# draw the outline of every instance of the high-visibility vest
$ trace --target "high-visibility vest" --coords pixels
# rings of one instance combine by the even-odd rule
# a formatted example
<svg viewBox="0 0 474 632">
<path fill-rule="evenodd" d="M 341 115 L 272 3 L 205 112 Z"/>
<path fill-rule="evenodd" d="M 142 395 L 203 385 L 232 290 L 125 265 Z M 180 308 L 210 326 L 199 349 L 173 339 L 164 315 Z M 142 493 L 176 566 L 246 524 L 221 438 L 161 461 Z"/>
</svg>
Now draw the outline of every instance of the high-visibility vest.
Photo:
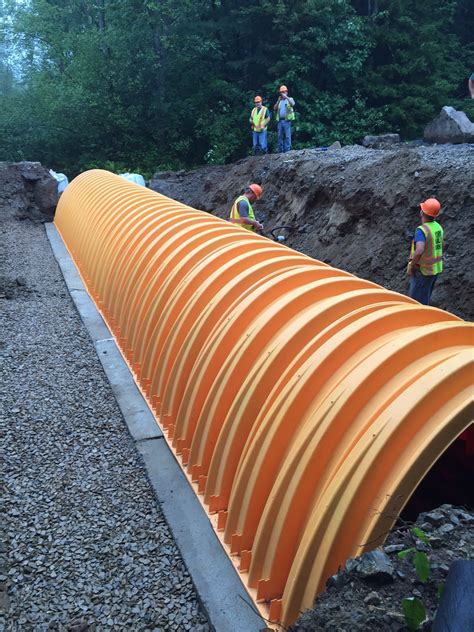
<svg viewBox="0 0 474 632">
<path fill-rule="evenodd" d="M 243 200 L 248 206 L 248 218 L 255 221 L 255 217 L 253 209 L 248 199 L 245 195 L 240 195 L 235 201 L 232 207 L 230 215 L 230 222 L 232 223 L 239 224 L 243 228 L 247 230 L 255 232 L 255 229 L 253 225 L 244 223 L 238 212 L 238 204 Z"/>
<path fill-rule="evenodd" d="M 286 119 L 283 120 L 293 121 L 295 118 L 294 106 L 292 106 L 289 100 L 289 98 L 287 98 L 288 104 L 287 102 Z M 279 114 L 281 98 L 279 98 L 275 106 L 276 118 L 277 121 L 281 120 L 280 119 L 280 114 Z"/>
<path fill-rule="evenodd" d="M 425 247 L 422 255 L 419 261 L 419 268 L 421 273 L 426 276 L 436 275 L 442 272 L 443 268 L 442 256 L 444 232 L 442 226 L 435 221 L 431 221 L 421 225 L 417 228 L 421 229 L 425 236 Z M 411 258 L 413 258 L 415 251 L 415 242 L 413 238 L 411 249 Z"/>
<path fill-rule="evenodd" d="M 268 113 L 267 107 L 263 106 L 259 109 L 256 107 L 254 107 L 251 113 L 252 127 L 254 131 L 259 132 L 263 130 L 264 126 L 263 124 L 265 119 L 268 118 Z"/>
</svg>

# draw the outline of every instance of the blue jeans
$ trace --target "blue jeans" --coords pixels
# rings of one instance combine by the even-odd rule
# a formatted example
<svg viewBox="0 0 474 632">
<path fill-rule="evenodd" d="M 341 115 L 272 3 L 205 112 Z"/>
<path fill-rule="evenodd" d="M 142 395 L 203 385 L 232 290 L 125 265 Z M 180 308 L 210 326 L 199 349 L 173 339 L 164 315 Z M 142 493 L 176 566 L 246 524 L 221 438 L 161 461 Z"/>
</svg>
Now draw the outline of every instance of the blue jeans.
<svg viewBox="0 0 474 632">
<path fill-rule="evenodd" d="M 280 120 L 278 123 L 278 150 L 281 152 L 286 152 L 291 150 L 291 122 L 286 120 Z"/>
<path fill-rule="evenodd" d="M 261 132 L 257 132 L 253 131 L 252 133 L 253 137 L 253 149 L 255 153 L 259 150 L 263 153 L 267 153 L 267 130 L 262 130 Z"/>
<path fill-rule="evenodd" d="M 424 276 L 418 269 L 414 276 L 410 277 L 409 296 L 424 305 L 429 305 L 430 303 L 431 296 L 434 286 L 439 275 Z"/>
</svg>

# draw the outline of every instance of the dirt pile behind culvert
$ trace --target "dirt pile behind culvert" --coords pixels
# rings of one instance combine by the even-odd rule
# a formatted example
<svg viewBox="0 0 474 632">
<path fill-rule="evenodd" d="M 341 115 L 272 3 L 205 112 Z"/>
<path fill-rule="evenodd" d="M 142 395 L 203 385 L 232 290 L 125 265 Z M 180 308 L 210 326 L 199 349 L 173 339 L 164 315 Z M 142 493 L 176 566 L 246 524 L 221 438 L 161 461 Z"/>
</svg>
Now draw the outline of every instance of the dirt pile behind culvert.
<svg viewBox="0 0 474 632">
<path fill-rule="evenodd" d="M 255 207 L 257 215 L 263 219 L 266 232 L 279 224 L 290 224 L 295 227 L 286 244 L 315 258 L 402 293 L 407 292 L 406 264 L 412 236 L 419 221 L 419 202 L 428 197 L 437 196 L 443 204 L 442 223 L 445 229 L 445 270 L 434 291 L 433 304 L 469 320 L 474 316 L 474 273 L 470 258 L 470 246 L 474 233 L 474 145 L 415 146 L 397 145 L 393 149 L 376 150 L 355 146 L 325 151 L 310 149 L 283 154 L 248 158 L 227 166 L 204 167 L 190 172 L 166 172 L 157 174 L 151 183 L 151 188 L 188 205 L 227 218 L 234 199 L 248 183 L 254 181 L 263 185 L 264 197 Z"/>
<path fill-rule="evenodd" d="M 47 222 L 53 219 L 57 201 L 57 182 L 49 173 L 47 169 L 37 162 L 25 162 L 16 163 L 0 162 L 0 221 L 4 216 L 13 217 L 21 220 L 28 219 L 34 222 Z"/>
</svg>

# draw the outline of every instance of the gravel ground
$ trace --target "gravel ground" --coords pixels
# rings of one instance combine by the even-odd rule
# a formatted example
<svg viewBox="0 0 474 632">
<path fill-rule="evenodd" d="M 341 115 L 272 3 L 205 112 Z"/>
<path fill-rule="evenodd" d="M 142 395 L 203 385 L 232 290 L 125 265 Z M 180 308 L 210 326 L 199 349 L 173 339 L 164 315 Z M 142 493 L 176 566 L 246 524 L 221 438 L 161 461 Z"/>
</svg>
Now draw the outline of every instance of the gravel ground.
<svg viewBox="0 0 474 632">
<path fill-rule="evenodd" d="M 4 482 L 2 492 L 5 536 L 0 554 L 0 595 L 6 614 L 0 616 L 0 630 L 181 630 L 206 631 L 211 629 L 196 596 L 196 592 L 146 477 L 145 469 L 133 444 L 91 342 L 69 296 L 42 226 L 0 217 L 0 418 L 3 438 Z"/>
</svg>

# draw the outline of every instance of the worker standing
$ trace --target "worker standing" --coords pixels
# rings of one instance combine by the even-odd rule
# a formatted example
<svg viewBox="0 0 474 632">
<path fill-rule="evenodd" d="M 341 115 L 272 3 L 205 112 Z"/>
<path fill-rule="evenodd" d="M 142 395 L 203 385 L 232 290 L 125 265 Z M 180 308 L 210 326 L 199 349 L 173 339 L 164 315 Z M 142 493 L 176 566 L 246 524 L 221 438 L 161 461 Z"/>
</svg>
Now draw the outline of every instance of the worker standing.
<svg viewBox="0 0 474 632">
<path fill-rule="evenodd" d="M 274 106 L 274 109 L 278 123 L 278 148 L 279 152 L 283 153 L 291 150 L 291 125 L 295 117 L 294 109 L 295 103 L 294 99 L 288 96 L 288 88 L 284 85 L 282 85 L 279 90 L 279 96 L 277 101 Z"/>
<path fill-rule="evenodd" d="M 439 201 L 434 198 L 429 198 L 420 204 L 421 224 L 417 227 L 412 244 L 407 273 L 410 277 L 409 296 L 425 305 L 429 305 L 432 292 L 436 281 L 443 268 L 443 242 L 444 234 L 443 229 L 436 219 L 440 215 L 441 206 Z"/>
<path fill-rule="evenodd" d="M 257 184 L 250 184 L 245 190 L 243 194 L 238 197 L 233 204 L 230 216 L 230 222 L 241 225 L 241 227 L 252 232 L 261 231 L 263 228 L 262 224 L 256 220 L 252 205 L 254 203 L 262 196 L 263 191 L 261 186 Z"/>
<path fill-rule="evenodd" d="M 254 107 L 251 112 L 249 120 L 252 129 L 253 141 L 253 150 L 254 154 L 263 153 L 267 153 L 267 127 L 270 121 L 270 113 L 267 107 L 263 105 L 261 96 L 255 96 L 254 101 Z"/>
</svg>

